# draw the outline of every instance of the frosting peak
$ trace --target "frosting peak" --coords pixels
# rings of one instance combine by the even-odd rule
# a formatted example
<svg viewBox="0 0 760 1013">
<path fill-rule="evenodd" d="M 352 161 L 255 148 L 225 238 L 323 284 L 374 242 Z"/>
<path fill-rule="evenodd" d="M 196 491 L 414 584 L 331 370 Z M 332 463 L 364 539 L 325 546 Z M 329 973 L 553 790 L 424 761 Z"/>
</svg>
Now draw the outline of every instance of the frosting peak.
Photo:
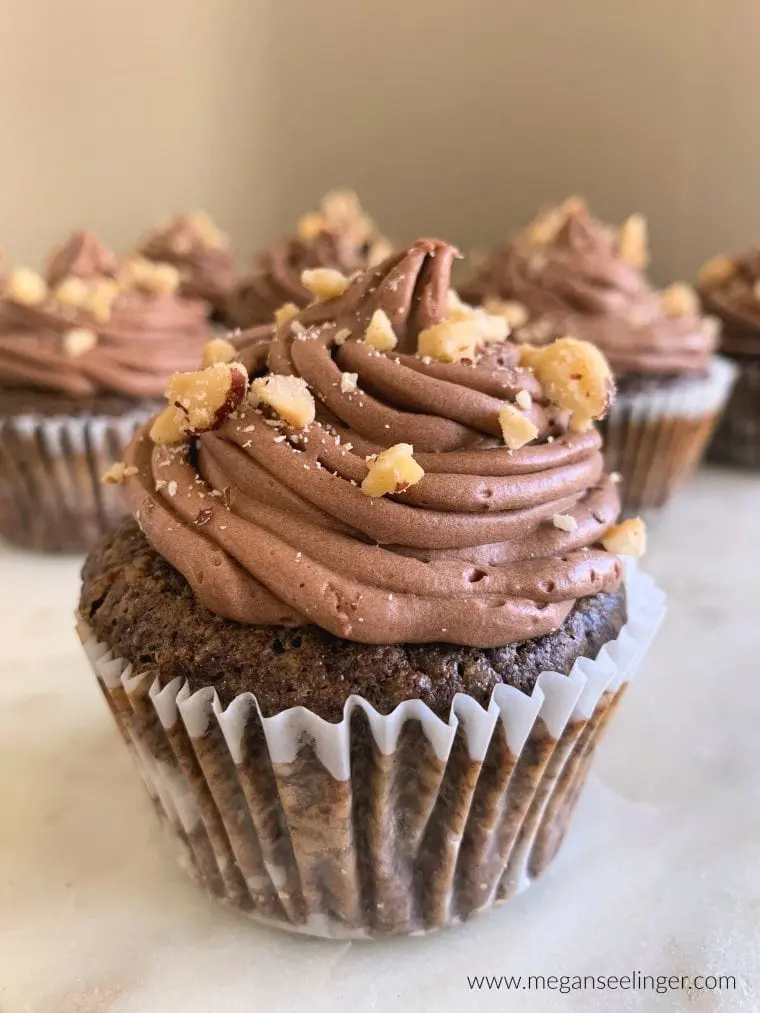
<svg viewBox="0 0 760 1013">
<path fill-rule="evenodd" d="M 48 260 L 47 267 L 47 283 L 54 288 L 67 277 L 74 277 L 84 279 L 92 279 L 98 277 L 115 277 L 118 271 L 119 263 L 117 256 L 105 247 L 96 236 L 86 230 L 78 230 L 73 233 L 66 242 L 54 250 Z"/>
<path fill-rule="evenodd" d="M 560 626 L 578 598 L 616 587 L 622 575 L 618 558 L 600 545 L 616 520 L 620 504 L 614 484 L 603 475 L 599 436 L 594 428 L 571 427 L 569 412 L 553 399 L 562 369 L 548 352 L 535 357 L 536 371 L 522 363 L 521 347 L 501 341 L 491 345 L 486 316 L 453 300 L 449 288 L 453 246 L 425 238 L 358 275 L 338 297 L 318 301 L 280 323 L 269 351 L 269 374 L 251 385 L 252 395 L 240 395 L 241 365 L 233 363 L 171 382 L 174 425 L 198 433 L 198 418 L 206 430 L 179 443 L 155 442 L 150 438 L 175 440 L 177 430 L 147 426 L 129 447 L 126 494 L 151 544 L 186 577 L 198 598 L 216 614 L 239 622 L 288 625 L 316 624 L 339 636 L 367 643 L 442 642 L 487 646 L 539 636 Z M 418 353 L 418 345 L 431 328 L 467 323 L 482 330 L 475 354 L 451 362 Z M 575 343 L 564 348 L 582 397 L 584 370 L 593 360 Z M 525 420 L 523 439 L 510 450 L 502 424 L 505 406 Z M 267 348 L 261 330 L 240 342 L 243 352 Z M 389 328 L 376 328 L 379 313 L 391 324 Z"/>
</svg>

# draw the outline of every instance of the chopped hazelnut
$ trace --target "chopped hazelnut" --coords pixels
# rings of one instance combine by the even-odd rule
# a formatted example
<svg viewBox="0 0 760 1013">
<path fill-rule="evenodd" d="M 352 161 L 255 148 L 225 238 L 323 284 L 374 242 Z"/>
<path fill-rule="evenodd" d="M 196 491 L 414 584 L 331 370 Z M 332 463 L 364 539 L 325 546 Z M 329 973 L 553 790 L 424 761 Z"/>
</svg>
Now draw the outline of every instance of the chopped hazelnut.
<svg viewBox="0 0 760 1013">
<path fill-rule="evenodd" d="M 153 270 L 146 280 L 144 287 L 153 293 L 170 295 L 175 293 L 179 288 L 182 280 L 180 272 L 178 268 L 170 264 L 161 262 L 153 264 Z"/>
<path fill-rule="evenodd" d="M 76 328 L 67 332 L 63 335 L 62 342 L 63 349 L 66 354 L 72 357 L 78 357 L 92 350 L 97 344 L 97 334 L 90 330 L 82 328 Z"/>
<path fill-rule="evenodd" d="M 72 307 L 78 309 L 85 309 L 90 297 L 90 291 L 85 281 L 78 277 L 71 276 L 63 279 L 54 292 L 54 297 L 55 301 L 63 305 Z"/>
<path fill-rule="evenodd" d="M 130 477 L 138 473 L 138 469 L 133 466 L 127 466 L 122 462 L 116 462 L 106 471 L 101 476 L 100 480 L 101 484 L 122 484 L 125 478 Z"/>
<path fill-rule="evenodd" d="M 224 338 L 218 337 L 206 343 L 203 348 L 202 353 L 202 366 L 206 368 L 218 363 L 227 363 L 233 361 L 237 354 L 237 350 L 233 344 Z"/>
<path fill-rule="evenodd" d="M 566 514 L 553 514 L 552 521 L 554 527 L 566 533 L 570 533 L 576 530 L 578 526 L 577 521 L 572 515 Z"/>
<path fill-rule="evenodd" d="M 8 299 L 19 304 L 29 306 L 38 306 L 45 302 L 48 295 L 48 288 L 46 282 L 37 272 L 25 267 L 18 267 L 9 272 L 5 280 L 5 294 Z"/>
<path fill-rule="evenodd" d="M 447 322 L 471 321 L 477 325 L 480 331 L 482 342 L 486 344 L 503 342 L 507 338 L 509 331 L 509 325 L 505 318 L 499 315 L 492 315 L 482 308 L 473 306 L 462 301 L 458 295 L 453 289 L 449 289 L 447 300 L 448 311 Z"/>
<path fill-rule="evenodd" d="M 340 388 L 343 393 L 350 393 L 356 391 L 358 380 L 358 373 L 353 373 L 343 372 L 341 376 Z"/>
<path fill-rule="evenodd" d="M 663 311 L 668 317 L 680 317 L 693 316 L 699 314 L 699 302 L 696 292 L 689 284 L 677 282 L 672 284 L 662 291 L 660 295 L 660 304 Z"/>
<path fill-rule="evenodd" d="M 564 337 L 544 347 L 520 345 L 520 364 L 531 368 L 537 377 L 547 398 L 562 409 L 572 412 L 571 428 L 576 431 L 582 431 L 588 428 L 593 420 L 603 418 L 611 403 L 614 393 L 614 386 L 608 363 L 602 353 L 591 343 L 568 337 Z"/>
<path fill-rule="evenodd" d="M 526 389 L 520 389 L 515 396 L 515 403 L 521 408 L 526 411 L 530 410 L 532 403 L 532 396 Z"/>
<path fill-rule="evenodd" d="M 528 228 L 527 233 L 528 239 L 536 245 L 542 246 L 550 244 L 555 238 L 567 219 L 567 214 L 562 205 L 548 210 L 539 215 Z"/>
<path fill-rule="evenodd" d="M 333 340 L 333 341 L 336 346 L 342 346 L 351 336 L 351 331 L 347 328 L 342 328 L 337 331 Z"/>
<path fill-rule="evenodd" d="M 507 301 L 494 298 L 490 298 L 484 302 L 484 309 L 491 315 L 504 317 L 510 329 L 516 329 L 525 325 L 530 317 L 527 308 L 521 303 L 517 301 Z"/>
<path fill-rule="evenodd" d="M 371 246 L 367 256 L 368 266 L 373 267 L 377 266 L 387 259 L 393 252 L 393 246 L 388 240 L 381 238 L 375 241 Z"/>
<path fill-rule="evenodd" d="M 301 217 L 297 224 L 297 235 L 301 240 L 309 241 L 315 238 L 326 229 L 326 222 L 323 214 L 319 212 L 309 212 Z"/>
<path fill-rule="evenodd" d="M 640 214 L 632 214 L 623 222 L 618 231 L 618 249 L 621 258 L 633 267 L 642 270 L 646 268 L 649 261 L 647 218 Z"/>
<path fill-rule="evenodd" d="M 291 301 L 282 305 L 276 310 L 274 315 L 276 325 L 279 329 L 300 313 L 298 306 Z"/>
<path fill-rule="evenodd" d="M 99 279 L 90 289 L 85 307 L 87 311 L 98 323 L 105 323 L 110 319 L 113 304 L 119 295 L 119 287 L 112 279 Z"/>
<path fill-rule="evenodd" d="M 246 393 L 248 380 L 246 368 L 240 363 L 217 363 L 201 371 L 173 374 L 167 383 L 166 396 L 171 405 L 157 417 L 151 430 L 151 438 L 157 443 L 172 443 L 180 441 L 189 435 L 194 435 L 217 428 L 242 402 Z"/>
<path fill-rule="evenodd" d="M 301 277 L 302 283 L 318 302 L 335 299 L 344 293 L 349 286 L 350 282 L 340 271 L 329 268 L 318 268 L 303 271 Z"/>
<path fill-rule="evenodd" d="M 253 380 L 251 387 L 252 393 L 259 401 L 272 407 L 283 420 L 296 429 L 302 429 L 314 422 L 316 405 L 305 379 L 299 377 L 282 375 L 270 375 Z"/>
<path fill-rule="evenodd" d="M 424 474 L 422 467 L 414 460 L 412 444 L 400 443 L 389 448 L 377 455 L 375 459 L 369 462 L 367 474 L 361 484 L 362 493 L 370 497 L 379 497 L 384 495 L 402 492 L 420 481 Z"/>
<path fill-rule="evenodd" d="M 719 254 L 708 260 L 701 268 L 698 275 L 699 284 L 706 288 L 717 287 L 722 285 L 736 274 L 737 268 L 735 261 L 723 254 Z"/>
<path fill-rule="evenodd" d="M 536 425 L 512 404 L 504 404 L 499 411 L 498 417 L 505 443 L 510 450 L 515 450 L 519 449 L 535 439 L 539 431 Z"/>
<path fill-rule="evenodd" d="M 465 320 L 447 321 L 434 325 L 420 332 L 418 338 L 417 355 L 428 356 L 439 361 L 453 363 L 466 358 L 473 359 L 478 345 L 482 343 L 482 334 L 476 322 L 471 319 Z"/>
<path fill-rule="evenodd" d="M 636 557 L 642 556 L 646 549 L 646 529 L 643 520 L 637 517 L 626 520 L 609 528 L 602 540 L 603 547 L 608 551 L 617 555 L 624 555 Z"/>
<path fill-rule="evenodd" d="M 397 345 L 397 339 L 388 316 L 382 309 L 376 309 L 366 330 L 364 339 L 365 343 L 380 351 L 390 351 Z"/>
</svg>

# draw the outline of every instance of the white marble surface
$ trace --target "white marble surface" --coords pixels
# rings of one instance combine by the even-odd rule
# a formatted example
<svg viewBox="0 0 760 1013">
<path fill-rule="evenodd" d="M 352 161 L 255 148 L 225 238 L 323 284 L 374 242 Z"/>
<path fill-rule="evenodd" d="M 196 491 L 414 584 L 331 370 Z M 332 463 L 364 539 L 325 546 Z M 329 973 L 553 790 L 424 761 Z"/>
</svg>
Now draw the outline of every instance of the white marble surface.
<svg viewBox="0 0 760 1013">
<path fill-rule="evenodd" d="M 670 593 L 670 614 L 606 741 L 565 847 L 542 881 L 493 914 L 439 936 L 378 944 L 314 942 L 263 929 L 205 899 L 176 866 L 75 639 L 70 616 L 77 597 L 77 560 L 47 559 L 0 551 L 0 1012 L 8 1013 L 209 1013 L 366 1011 L 587 1011 L 691 1011 L 701 1013 L 760 1011 L 760 478 L 707 470 L 652 529 L 647 565 Z M 650 974 L 734 974 L 738 979 L 736 991 L 712 992 L 472 992 L 467 974 L 622 974 L 634 970 Z"/>
</svg>

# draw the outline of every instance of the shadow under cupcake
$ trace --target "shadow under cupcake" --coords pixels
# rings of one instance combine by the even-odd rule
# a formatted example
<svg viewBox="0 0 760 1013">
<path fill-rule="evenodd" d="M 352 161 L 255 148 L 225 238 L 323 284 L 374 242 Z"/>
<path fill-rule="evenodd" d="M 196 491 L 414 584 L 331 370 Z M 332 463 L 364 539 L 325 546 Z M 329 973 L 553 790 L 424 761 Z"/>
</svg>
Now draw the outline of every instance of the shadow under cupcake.
<svg viewBox="0 0 760 1013">
<path fill-rule="evenodd" d="M 13 544 L 38 551 L 73 552 L 89 549 L 126 512 L 120 487 L 101 483 L 100 476 L 116 461 L 120 461 L 137 426 L 155 412 L 170 372 L 197 367 L 203 345 L 211 338 L 204 304 L 177 297 L 178 274 L 170 265 L 153 265 L 138 259 L 121 261 L 88 232 L 77 232 L 50 257 L 45 278 L 26 268 L 11 269 L 0 281 L 0 535 Z"/>
<path fill-rule="evenodd" d="M 569 339 L 538 350 L 506 344 L 504 320 L 461 305 L 449 290 L 452 246 L 423 239 L 351 281 L 334 274 L 306 275 L 316 303 L 281 322 L 268 354 L 270 372 L 249 382 L 247 367 L 225 355 L 208 369 L 169 380 L 169 406 L 139 432 L 125 456 L 124 486 L 134 517 L 94 549 L 84 566 L 78 630 L 106 698 L 161 818 L 182 847 L 186 865 L 211 893 L 258 918 L 286 929 L 337 938 L 429 932 L 469 918 L 518 893 L 547 866 L 562 840 L 598 742 L 662 617 L 663 598 L 651 581 L 618 557 L 644 550 L 641 521 L 618 522 L 618 486 L 603 471 L 600 437 L 591 421 L 605 412 L 614 394 L 608 367 L 595 347 Z M 262 343 L 245 345 L 259 365 Z"/>
<path fill-rule="evenodd" d="M 699 301 L 693 288 L 678 282 L 661 291 L 654 290 L 644 273 L 649 259 L 645 218 L 634 214 L 615 230 L 592 217 L 583 201 L 575 197 L 542 214 L 505 246 L 495 250 L 461 292 L 463 298 L 506 315 L 518 340 L 541 344 L 566 333 L 593 342 L 608 358 L 618 386 L 617 400 L 601 426 L 604 434 L 606 467 L 622 476 L 623 507 L 628 514 L 663 506 L 697 468 L 728 398 L 736 371 L 728 360 L 715 355 L 718 341 L 718 321 L 700 315 Z"/>
</svg>

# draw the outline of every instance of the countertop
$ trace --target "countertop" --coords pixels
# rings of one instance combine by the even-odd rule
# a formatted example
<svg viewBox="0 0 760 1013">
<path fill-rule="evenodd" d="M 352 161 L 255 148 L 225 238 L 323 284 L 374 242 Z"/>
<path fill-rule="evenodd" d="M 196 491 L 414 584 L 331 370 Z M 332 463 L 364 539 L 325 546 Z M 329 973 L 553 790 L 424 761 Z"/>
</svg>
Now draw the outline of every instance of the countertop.
<svg viewBox="0 0 760 1013">
<path fill-rule="evenodd" d="M 669 593 L 669 614 L 606 739 L 564 848 L 541 880 L 504 907 L 469 924 L 425 938 L 375 943 L 317 942 L 265 929 L 205 898 L 175 863 L 72 630 L 80 559 L 48 559 L 0 549 L 0 1012 L 8 1013 L 271 1013 L 349 1011 L 489 1011 L 690 1011 L 701 1013 L 760 1011 L 760 476 L 706 469 L 650 529 L 650 549 L 644 563 Z M 659 994 L 648 989 L 576 991 L 470 988 L 468 975 L 631 975 L 733 975 L 737 986 L 717 992 L 693 987 Z"/>
</svg>

